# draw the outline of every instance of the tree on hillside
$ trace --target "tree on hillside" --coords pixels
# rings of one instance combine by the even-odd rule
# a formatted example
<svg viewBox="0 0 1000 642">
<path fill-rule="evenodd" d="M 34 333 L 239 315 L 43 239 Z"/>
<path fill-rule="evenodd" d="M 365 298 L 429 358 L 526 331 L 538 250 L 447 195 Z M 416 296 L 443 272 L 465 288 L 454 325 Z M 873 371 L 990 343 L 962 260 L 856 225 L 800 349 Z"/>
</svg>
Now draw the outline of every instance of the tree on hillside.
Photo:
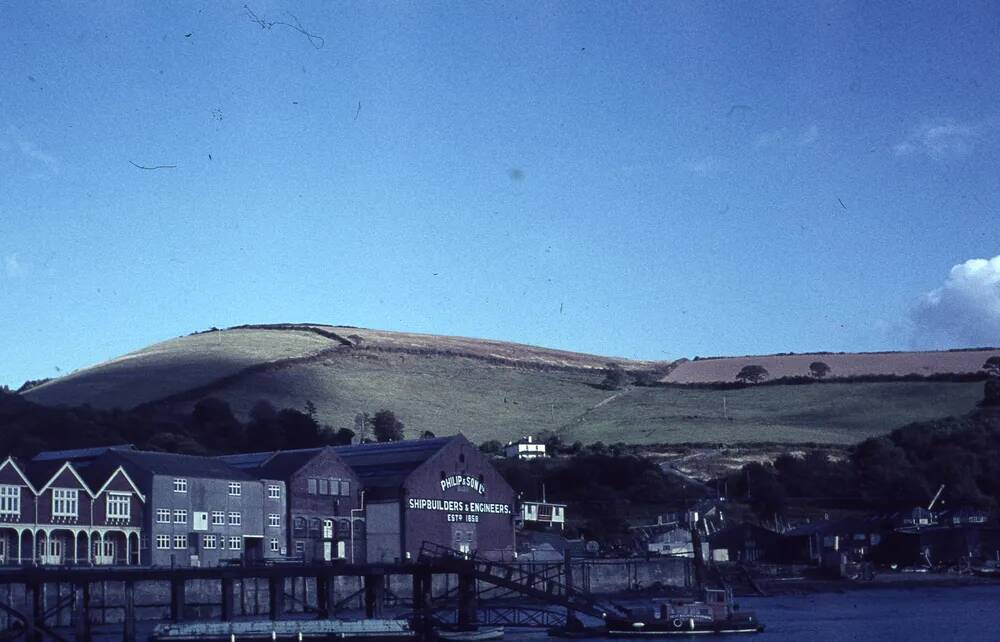
<svg viewBox="0 0 1000 642">
<path fill-rule="evenodd" d="M 503 446 L 501 442 L 497 440 L 488 440 L 479 445 L 480 451 L 486 454 L 499 454 L 503 451 Z"/>
<path fill-rule="evenodd" d="M 815 361 L 809 364 L 810 375 L 817 379 L 822 379 L 830 373 L 831 369 L 825 362 L 819 361 Z"/>
<path fill-rule="evenodd" d="M 398 420 L 392 411 L 383 409 L 376 413 L 373 420 L 373 431 L 375 438 L 378 442 L 382 442 L 399 441 L 404 439 L 404 423 Z"/>
<path fill-rule="evenodd" d="M 245 450 L 247 443 L 245 426 L 235 418 L 227 401 L 207 396 L 196 403 L 191 414 L 189 423 L 192 435 L 202 443 L 212 448 L 225 452 L 241 452 Z"/>
<path fill-rule="evenodd" d="M 425 430 L 421 435 L 420 439 L 432 439 L 436 437 L 436 436 L 433 432 L 429 430 Z"/>
<path fill-rule="evenodd" d="M 767 370 L 762 366 L 756 364 L 752 364 L 743 367 L 736 376 L 737 380 L 744 383 L 749 383 L 756 384 L 761 382 L 768 378 L 769 374 Z"/>
<path fill-rule="evenodd" d="M 613 363 L 609 363 L 605 371 L 605 376 L 600 385 L 604 388 L 610 390 L 618 390 L 625 384 L 627 379 L 625 371 L 620 365 Z"/>
<path fill-rule="evenodd" d="M 995 355 L 988 358 L 982 367 L 982 369 L 986 370 L 987 374 L 991 376 L 1000 376 L 1000 355 Z"/>
</svg>

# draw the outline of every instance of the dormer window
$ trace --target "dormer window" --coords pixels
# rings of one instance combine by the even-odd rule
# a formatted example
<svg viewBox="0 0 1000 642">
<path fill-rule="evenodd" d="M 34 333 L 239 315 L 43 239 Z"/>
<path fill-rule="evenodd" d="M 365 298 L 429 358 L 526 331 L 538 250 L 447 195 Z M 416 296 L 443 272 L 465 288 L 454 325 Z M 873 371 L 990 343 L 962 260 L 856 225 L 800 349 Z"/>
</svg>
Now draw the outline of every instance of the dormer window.
<svg viewBox="0 0 1000 642">
<path fill-rule="evenodd" d="M 79 491 L 76 489 L 66 489 L 54 488 L 52 492 L 52 511 L 53 517 L 76 518 L 78 514 L 78 501 Z"/>
</svg>

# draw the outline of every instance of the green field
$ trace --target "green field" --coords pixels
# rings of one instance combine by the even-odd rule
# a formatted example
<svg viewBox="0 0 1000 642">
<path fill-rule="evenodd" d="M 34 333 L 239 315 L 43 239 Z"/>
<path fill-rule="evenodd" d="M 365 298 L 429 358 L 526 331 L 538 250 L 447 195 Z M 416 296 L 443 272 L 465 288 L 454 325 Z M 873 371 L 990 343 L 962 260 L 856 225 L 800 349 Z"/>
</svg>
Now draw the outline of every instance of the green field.
<svg viewBox="0 0 1000 642">
<path fill-rule="evenodd" d="M 853 443 L 912 422 L 968 413 L 982 396 L 982 383 L 899 382 L 895 383 L 829 383 L 795 386 L 767 386 L 725 391 L 678 387 L 632 387 L 617 392 L 601 389 L 603 357 L 570 354 L 575 364 L 566 366 L 567 353 L 547 352 L 544 348 L 424 335 L 373 334 L 351 346 L 301 329 L 271 329 L 228 330 L 173 339 L 76 373 L 27 392 L 26 398 L 44 404 L 90 405 L 106 408 L 156 402 L 187 411 L 202 395 L 223 398 L 244 418 L 257 400 L 266 399 L 276 407 L 302 408 L 311 400 L 321 423 L 352 429 L 357 413 L 391 409 L 406 424 L 408 436 L 415 437 L 427 429 L 441 436 L 461 432 L 474 441 L 505 440 L 546 431 L 557 432 L 566 442 L 687 443 Z"/>
<path fill-rule="evenodd" d="M 504 440 L 544 430 L 556 432 L 566 441 L 648 443 L 721 442 L 852 443 L 873 435 L 882 434 L 907 423 L 969 412 L 982 396 L 982 383 L 837 383 L 802 386 L 771 386 L 724 391 L 671 387 L 635 387 L 613 393 L 596 387 L 601 377 L 574 373 L 526 370 L 485 365 L 474 360 L 427 356 L 345 355 L 319 363 L 253 375 L 220 393 L 240 412 L 246 412 L 261 397 L 278 406 L 304 407 L 306 400 L 314 401 L 321 421 L 337 427 L 351 427 L 356 413 L 391 408 L 406 424 L 411 437 L 427 429 L 439 435 L 461 431 L 474 441 Z"/>
</svg>

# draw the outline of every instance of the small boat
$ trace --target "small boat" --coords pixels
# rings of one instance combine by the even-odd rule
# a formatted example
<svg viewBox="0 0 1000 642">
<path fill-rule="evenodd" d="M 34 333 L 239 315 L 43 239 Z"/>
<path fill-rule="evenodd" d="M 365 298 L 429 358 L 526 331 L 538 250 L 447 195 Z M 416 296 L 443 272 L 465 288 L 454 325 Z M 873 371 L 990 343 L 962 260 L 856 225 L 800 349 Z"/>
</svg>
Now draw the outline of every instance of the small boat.
<svg viewBox="0 0 1000 642">
<path fill-rule="evenodd" d="M 982 577 L 1000 578 L 1000 561 L 991 560 L 979 565 L 971 566 L 971 570 L 974 575 Z"/>
<path fill-rule="evenodd" d="M 629 609 L 627 616 L 607 616 L 606 621 L 607 634 L 614 637 L 657 637 L 694 634 L 751 633 L 763 632 L 764 627 L 750 611 L 739 611 L 733 602 L 731 589 L 705 589 L 704 600 L 653 600 L 653 607 Z"/>
<path fill-rule="evenodd" d="M 504 635 L 504 631 L 503 627 L 497 626 L 485 626 L 465 629 L 457 629 L 439 628 L 435 629 L 435 634 L 439 639 L 454 642 L 484 642 L 502 639 Z"/>
</svg>

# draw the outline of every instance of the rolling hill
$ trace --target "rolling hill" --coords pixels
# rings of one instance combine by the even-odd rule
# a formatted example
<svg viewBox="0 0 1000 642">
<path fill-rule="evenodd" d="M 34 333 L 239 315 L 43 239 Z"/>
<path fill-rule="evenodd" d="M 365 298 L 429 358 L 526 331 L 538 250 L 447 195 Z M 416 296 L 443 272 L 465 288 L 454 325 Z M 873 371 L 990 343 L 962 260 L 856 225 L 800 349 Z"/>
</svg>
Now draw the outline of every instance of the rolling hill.
<svg viewBox="0 0 1000 642">
<path fill-rule="evenodd" d="M 150 404 L 186 411 L 200 398 L 211 396 L 227 400 L 237 414 L 245 416 L 257 401 L 265 398 L 275 406 L 303 408 L 308 400 L 316 406 L 318 420 L 334 427 L 352 427 L 356 413 L 391 409 L 405 422 L 410 436 L 428 430 L 440 435 L 462 432 L 474 441 L 506 439 L 547 430 L 561 435 L 565 441 L 652 443 L 738 443 L 783 442 L 851 443 L 872 435 L 885 433 L 906 423 L 968 412 L 982 396 L 982 383 L 924 382 L 838 383 L 792 386 L 772 385 L 733 390 L 715 390 L 678 385 L 682 381 L 710 381 L 701 366 L 726 359 L 671 362 L 634 361 L 496 341 L 394 332 L 315 324 L 251 325 L 199 333 L 165 341 L 37 386 L 23 393 L 28 400 L 47 405 L 89 405 L 100 408 L 129 407 Z M 896 371 L 903 355 L 963 355 L 964 361 L 938 360 L 944 366 L 978 370 L 986 356 L 970 352 L 947 353 L 888 353 L 884 359 L 861 359 L 871 375 Z M 676 385 L 632 386 L 613 392 L 599 386 L 609 362 L 650 380 L 661 379 Z M 822 355 L 836 374 L 850 372 L 851 355 Z M 751 358 L 780 373 L 776 360 L 781 356 Z M 725 381 L 736 363 L 724 363 Z M 800 375 L 800 363 L 787 366 Z"/>
</svg>

